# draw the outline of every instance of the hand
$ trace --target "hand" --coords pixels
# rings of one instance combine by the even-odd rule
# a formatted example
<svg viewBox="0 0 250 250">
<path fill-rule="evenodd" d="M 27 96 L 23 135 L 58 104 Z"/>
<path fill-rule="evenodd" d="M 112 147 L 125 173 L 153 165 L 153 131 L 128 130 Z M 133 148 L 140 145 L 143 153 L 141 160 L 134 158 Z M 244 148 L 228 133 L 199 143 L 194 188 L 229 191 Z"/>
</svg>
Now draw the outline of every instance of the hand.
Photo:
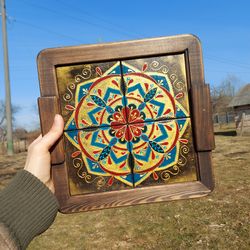
<svg viewBox="0 0 250 250">
<path fill-rule="evenodd" d="M 53 124 L 49 132 L 43 136 L 41 135 L 33 141 L 30 145 L 28 149 L 28 153 L 24 169 L 29 172 L 35 176 L 41 181 L 54 193 L 54 185 L 52 181 L 51 174 L 51 159 L 49 150 L 60 137 L 62 135 L 64 127 L 64 122 L 62 116 L 57 114 L 55 116 Z"/>
</svg>

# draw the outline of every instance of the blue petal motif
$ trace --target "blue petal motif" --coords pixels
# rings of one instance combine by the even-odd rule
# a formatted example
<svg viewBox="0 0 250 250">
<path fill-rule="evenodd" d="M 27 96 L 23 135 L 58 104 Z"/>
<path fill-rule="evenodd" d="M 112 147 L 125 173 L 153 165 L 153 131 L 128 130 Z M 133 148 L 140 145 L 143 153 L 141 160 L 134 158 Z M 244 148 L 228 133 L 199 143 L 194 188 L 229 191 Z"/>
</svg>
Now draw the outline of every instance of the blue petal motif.
<svg viewBox="0 0 250 250">
<path fill-rule="evenodd" d="M 144 109 L 146 105 L 144 101 L 143 103 L 142 103 L 138 106 L 138 110 L 140 110 L 140 111 Z"/>
<path fill-rule="evenodd" d="M 99 97 L 95 95 L 90 95 L 92 100 L 99 106 L 102 107 L 106 107 L 106 103 Z"/>
<path fill-rule="evenodd" d="M 162 147 L 157 143 L 153 141 L 149 141 L 149 143 L 152 149 L 156 151 L 156 152 L 163 153 L 164 153 L 164 151 Z"/>
<path fill-rule="evenodd" d="M 117 138 L 113 138 L 110 142 L 110 146 L 114 146 L 117 142 Z"/>
<path fill-rule="evenodd" d="M 148 140 L 148 136 L 144 134 L 142 134 L 141 137 L 141 139 L 147 142 Z"/>
<path fill-rule="evenodd" d="M 165 76 L 160 76 L 156 74 L 157 75 L 151 75 L 151 76 L 158 84 L 159 85 L 164 88 L 168 91 L 170 91 L 169 85 L 170 85 L 172 84 L 168 82 Z"/>
<path fill-rule="evenodd" d="M 111 106 L 106 106 L 106 109 L 108 113 L 113 114 L 114 112 L 113 108 L 109 107 Z"/>
<path fill-rule="evenodd" d="M 157 91 L 157 88 L 154 88 L 150 90 L 144 97 L 144 102 L 148 102 L 149 101 L 154 97 Z"/>
</svg>

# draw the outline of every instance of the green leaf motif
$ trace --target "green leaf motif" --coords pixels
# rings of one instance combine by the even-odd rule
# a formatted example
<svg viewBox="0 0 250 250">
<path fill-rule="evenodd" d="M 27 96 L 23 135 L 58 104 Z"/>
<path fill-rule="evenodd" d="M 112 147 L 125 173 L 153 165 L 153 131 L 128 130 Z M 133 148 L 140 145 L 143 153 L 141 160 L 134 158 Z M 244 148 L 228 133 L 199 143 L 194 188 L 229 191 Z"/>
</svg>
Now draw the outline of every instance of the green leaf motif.
<svg viewBox="0 0 250 250">
<path fill-rule="evenodd" d="M 154 88 L 150 90 L 144 97 L 144 102 L 148 102 L 149 101 L 154 97 L 157 91 L 157 88 Z"/>
<path fill-rule="evenodd" d="M 156 151 L 156 152 L 163 153 L 164 153 L 164 151 L 162 147 L 157 143 L 153 141 L 149 141 L 149 143 L 152 149 Z"/>
<path fill-rule="evenodd" d="M 100 155 L 99 156 L 98 161 L 100 161 L 104 159 L 109 155 L 111 151 L 111 147 L 110 146 L 106 146 L 102 151 Z"/>
<path fill-rule="evenodd" d="M 95 95 L 91 95 L 91 98 L 98 106 L 102 107 L 106 107 L 106 103 L 99 97 Z"/>
</svg>

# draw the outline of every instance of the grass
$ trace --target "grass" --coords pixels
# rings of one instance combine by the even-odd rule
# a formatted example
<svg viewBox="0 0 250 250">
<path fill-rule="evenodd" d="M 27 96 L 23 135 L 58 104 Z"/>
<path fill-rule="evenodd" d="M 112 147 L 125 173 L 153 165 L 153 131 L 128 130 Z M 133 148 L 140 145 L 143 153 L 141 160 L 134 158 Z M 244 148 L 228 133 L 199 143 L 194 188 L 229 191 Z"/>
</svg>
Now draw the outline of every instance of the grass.
<svg viewBox="0 0 250 250">
<path fill-rule="evenodd" d="M 234 130 L 234 131 L 236 130 L 236 126 L 235 122 L 233 122 L 226 124 L 227 123 L 219 124 L 214 124 L 214 131 L 216 132 L 223 131 Z"/>
<path fill-rule="evenodd" d="M 244 249 L 250 249 L 250 227 L 249 223 L 250 219 L 250 204 L 249 200 L 250 192 L 250 142 L 249 137 L 236 137 L 216 136 L 216 149 L 213 154 L 214 176 L 215 174 L 216 188 L 212 194 L 204 198 L 144 205 L 96 211 L 67 215 L 59 214 L 51 228 L 33 240 L 28 249 L 30 250 L 43 249 L 127 249 Z"/>
</svg>

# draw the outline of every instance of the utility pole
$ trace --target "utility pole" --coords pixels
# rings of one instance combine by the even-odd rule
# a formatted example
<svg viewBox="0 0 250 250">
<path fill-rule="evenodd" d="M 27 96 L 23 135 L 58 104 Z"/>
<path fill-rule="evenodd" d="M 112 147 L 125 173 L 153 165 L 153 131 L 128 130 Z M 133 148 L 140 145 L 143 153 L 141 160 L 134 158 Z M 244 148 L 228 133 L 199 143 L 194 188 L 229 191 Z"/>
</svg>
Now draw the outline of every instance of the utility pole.
<svg viewBox="0 0 250 250">
<path fill-rule="evenodd" d="M 13 155 L 13 147 L 12 126 L 12 121 L 11 100 L 10 87 L 9 72 L 8 51 L 7 39 L 6 22 L 5 0 L 1 0 L 1 6 L 2 26 L 2 33 L 3 45 L 4 61 L 5 89 L 5 104 L 6 112 L 7 132 L 7 154 L 9 155 Z"/>
</svg>

